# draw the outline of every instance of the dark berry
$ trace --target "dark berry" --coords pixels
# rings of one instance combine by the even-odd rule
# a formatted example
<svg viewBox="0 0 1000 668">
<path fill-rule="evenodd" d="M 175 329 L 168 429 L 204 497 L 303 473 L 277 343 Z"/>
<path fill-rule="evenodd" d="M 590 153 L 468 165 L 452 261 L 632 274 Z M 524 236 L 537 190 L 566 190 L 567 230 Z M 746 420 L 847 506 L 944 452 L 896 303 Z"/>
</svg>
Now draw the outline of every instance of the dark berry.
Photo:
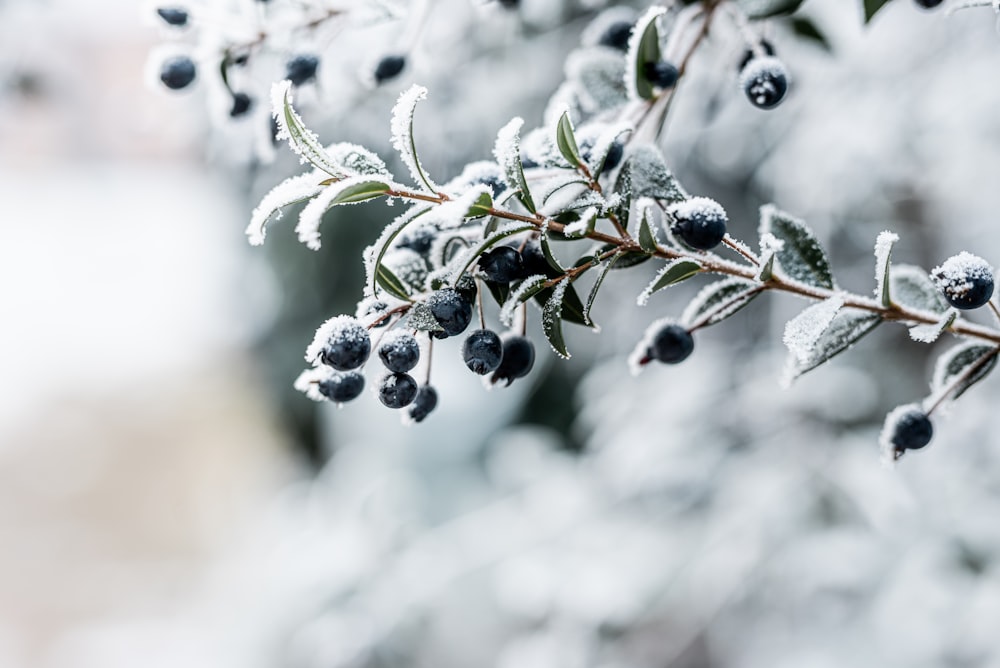
<svg viewBox="0 0 1000 668">
<path fill-rule="evenodd" d="M 770 109 L 776 107 L 784 99 L 788 86 L 788 76 L 787 71 L 783 63 L 775 57 L 767 56 L 752 59 L 741 71 L 740 80 L 744 92 L 753 105 L 762 109 Z"/>
<path fill-rule="evenodd" d="M 156 12 L 165 23 L 172 26 L 181 27 L 187 25 L 189 18 L 189 14 L 185 9 L 178 7 L 162 7 L 156 9 Z"/>
<path fill-rule="evenodd" d="M 409 375 L 405 373 L 389 373 L 379 381 L 378 395 L 379 399 L 386 407 L 396 409 L 402 408 L 412 403 L 417 395 L 418 389 L 416 381 Z"/>
<path fill-rule="evenodd" d="M 480 256 L 478 264 L 486 279 L 492 282 L 505 284 L 524 277 L 524 263 L 520 252 L 508 246 L 497 246 Z"/>
<path fill-rule="evenodd" d="M 949 303 L 956 308 L 965 310 L 977 308 L 986 304 L 994 293 L 994 270 L 984 259 L 967 252 L 963 252 L 952 257 L 931 272 L 932 278 Z"/>
<path fill-rule="evenodd" d="M 389 307 L 386 302 L 372 298 L 368 298 L 360 302 L 356 310 L 356 318 L 369 327 L 381 328 L 389 324 L 390 318 L 384 318 L 376 324 L 372 324 L 384 315 Z"/>
<path fill-rule="evenodd" d="M 506 381 L 507 387 L 516 379 L 526 376 L 532 369 L 535 356 L 534 346 L 530 340 L 523 336 L 512 334 L 506 334 L 502 340 L 503 345 L 502 358 L 499 366 L 491 376 L 491 382 L 495 384 L 500 381 Z"/>
<path fill-rule="evenodd" d="M 329 378 L 320 381 L 318 388 L 321 394 L 336 403 L 344 403 L 359 397 L 363 390 L 365 383 L 364 376 L 355 370 L 342 373 L 335 373 Z"/>
<path fill-rule="evenodd" d="M 620 164 L 624 154 L 624 144 L 618 141 L 614 141 L 611 145 L 608 150 L 601 169 L 602 172 L 606 172 L 612 170 Z"/>
<path fill-rule="evenodd" d="M 897 452 L 908 449 L 920 449 L 929 444 L 933 435 L 933 426 L 928 416 L 919 409 L 914 408 L 904 413 L 896 419 L 891 439 L 891 443 L 895 446 Z"/>
<path fill-rule="evenodd" d="M 484 375 L 497 369 L 501 362 L 503 355 L 503 345 L 501 339 L 495 332 L 485 329 L 473 331 L 465 340 L 463 346 L 463 359 L 470 370 L 479 375 Z"/>
<path fill-rule="evenodd" d="M 915 0 L 916 4 L 921 7 L 925 9 L 932 9 L 937 7 L 942 4 L 943 0 Z"/>
<path fill-rule="evenodd" d="M 423 385 L 419 389 L 415 398 L 409 407 L 408 412 L 410 419 L 418 423 L 423 421 L 434 409 L 438 402 L 438 397 L 436 392 L 432 386 L 428 385 Z"/>
<path fill-rule="evenodd" d="M 498 176 L 492 175 L 482 178 L 479 182 L 484 185 L 486 185 L 490 188 L 493 199 L 497 199 L 506 187 L 505 183 Z M 524 168 L 523 161 L 522 163 L 522 168 Z"/>
<path fill-rule="evenodd" d="M 756 57 L 757 55 L 753 49 L 746 49 L 740 62 L 738 70 L 741 73 L 748 63 Z M 767 56 L 774 56 L 776 52 L 772 43 L 767 40 L 761 40 L 759 47 L 762 52 Z"/>
<path fill-rule="evenodd" d="M 520 0 L 498 0 L 499 4 L 503 7 L 507 9 L 514 9 L 518 7 L 520 3 Z"/>
<path fill-rule="evenodd" d="M 728 220 L 725 210 L 715 201 L 707 198 L 697 197 L 672 205 L 668 210 L 673 219 L 671 230 L 682 242 L 691 247 L 700 250 L 709 250 L 720 244 L 726 233 Z"/>
<path fill-rule="evenodd" d="M 371 351 L 371 343 L 368 330 L 355 319 L 342 316 L 329 321 L 326 326 L 325 340 L 319 354 L 319 358 L 321 362 L 338 370 L 343 371 L 355 369 L 363 365 L 367 360 Z"/>
<path fill-rule="evenodd" d="M 389 55 L 382 58 L 378 63 L 374 72 L 375 83 L 380 84 L 396 77 L 402 72 L 406 64 L 406 58 L 401 55 Z"/>
<path fill-rule="evenodd" d="M 535 275 L 548 275 L 551 270 L 550 266 L 544 255 L 539 242 L 533 239 L 526 243 L 524 247 L 521 251 L 525 277 Z"/>
<path fill-rule="evenodd" d="M 679 72 L 676 66 L 670 62 L 661 60 L 656 62 L 648 62 L 643 65 L 643 74 L 650 83 L 660 88 L 669 88 L 675 85 L 679 77 Z"/>
<path fill-rule="evenodd" d="M 609 26 L 600 37 L 598 41 L 599 44 L 627 52 L 629 40 L 633 29 L 633 24 L 627 21 L 617 21 Z"/>
<path fill-rule="evenodd" d="M 250 110 L 253 105 L 253 101 L 251 97 L 245 93 L 241 92 L 233 92 L 232 106 L 230 110 L 229 115 L 234 118 L 244 115 Z"/>
<path fill-rule="evenodd" d="M 676 364 L 686 359 L 693 352 L 694 343 L 693 338 L 686 328 L 676 324 L 666 324 L 657 331 L 651 339 L 647 353 L 648 357 L 667 364 Z"/>
<path fill-rule="evenodd" d="M 297 86 L 302 85 L 314 79 L 319 65 L 319 57 L 309 54 L 302 54 L 294 57 L 286 63 L 286 69 L 285 78 L 291 81 L 292 84 Z"/>
<path fill-rule="evenodd" d="M 187 87 L 193 82 L 196 76 L 196 68 L 194 63 L 188 56 L 176 56 L 166 59 L 161 66 L 160 75 L 161 82 L 168 88 L 174 90 L 179 90 Z"/>
<path fill-rule="evenodd" d="M 478 292 L 476 282 L 474 278 L 468 274 L 464 274 L 456 281 L 455 290 L 463 300 L 470 304 L 475 303 Z"/>
<path fill-rule="evenodd" d="M 462 333 L 470 324 L 472 317 L 472 303 L 461 296 L 454 288 L 444 288 L 431 294 L 427 302 L 432 314 L 444 330 L 431 333 L 436 338 L 445 338 Z"/>
<path fill-rule="evenodd" d="M 522 154 L 521 159 L 522 165 L 522 169 L 526 170 L 535 168 L 539 167 L 539 163 L 535 160 L 528 156 Z"/>
<path fill-rule="evenodd" d="M 414 368 L 418 364 L 420 353 L 419 344 L 414 336 L 408 332 L 396 331 L 388 334 L 384 337 L 378 348 L 378 356 L 388 370 L 398 373 L 404 373 Z"/>
</svg>

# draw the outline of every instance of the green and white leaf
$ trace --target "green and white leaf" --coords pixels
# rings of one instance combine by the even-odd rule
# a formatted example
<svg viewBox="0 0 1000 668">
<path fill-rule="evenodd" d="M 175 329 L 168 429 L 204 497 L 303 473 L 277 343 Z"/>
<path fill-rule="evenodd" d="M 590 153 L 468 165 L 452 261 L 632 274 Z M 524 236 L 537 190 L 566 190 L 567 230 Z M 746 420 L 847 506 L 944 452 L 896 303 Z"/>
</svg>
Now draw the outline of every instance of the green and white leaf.
<svg viewBox="0 0 1000 668">
<path fill-rule="evenodd" d="M 508 327 L 512 326 L 515 312 L 518 307 L 543 289 L 549 277 L 541 274 L 537 274 L 524 279 L 511 293 L 507 300 L 501 308 L 499 315 L 501 323 Z"/>
<path fill-rule="evenodd" d="M 686 200 L 688 196 L 667 165 L 663 155 L 659 148 L 652 144 L 646 143 L 631 147 L 627 170 L 630 176 L 632 198 L 647 197 L 663 201 L 668 204 L 676 203 Z"/>
<path fill-rule="evenodd" d="M 941 355 L 936 363 L 930 387 L 934 399 L 945 397 L 951 400 L 957 399 L 976 383 L 986 377 L 996 367 L 998 350 L 997 346 L 992 346 L 971 342 L 966 342 L 955 346 Z"/>
<path fill-rule="evenodd" d="M 687 306 L 681 317 L 681 324 L 689 328 L 713 325 L 733 315 L 752 301 L 762 290 L 762 285 L 740 278 L 727 278 L 710 284 L 702 289 Z"/>
<path fill-rule="evenodd" d="M 382 288 L 396 298 L 406 301 L 410 299 L 409 291 L 405 283 L 396 276 L 384 263 L 380 263 L 376 270 L 376 279 L 378 286 Z"/>
<path fill-rule="evenodd" d="M 418 85 L 413 85 L 401 94 L 393 108 L 391 122 L 391 138 L 393 147 L 400 155 L 403 162 L 409 170 L 414 180 L 420 188 L 430 193 L 437 193 L 439 188 L 429 179 L 418 157 L 413 133 L 414 115 L 417 103 L 427 98 L 427 89 Z"/>
<path fill-rule="evenodd" d="M 916 325 L 909 329 L 909 334 L 912 340 L 924 343 L 932 343 L 936 341 L 942 333 L 952 326 L 959 315 L 958 309 L 948 309 L 936 323 Z"/>
<path fill-rule="evenodd" d="M 319 171 L 313 170 L 308 173 L 288 178 L 276 186 L 264 196 L 252 213 L 250 222 L 245 231 L 251 245 L 262 245 L 266 235 L 266 226 L 271 217 L 280 217 L 282 209 L 287 206 L 308 200 L 323 190 L 322 177 Z"/>
<path fill-rule="evenodd" d="M 824 331 L 813 344 L 808 355 L 801 358 L 793 354 L 789 355 L 786 365 L 782 383 L 786 387 L 798 377 L 822 364 L 831 358 L 849 348 L 883 321 L 878 314 L 852 309 L 844 309 L 839 311 Z"/>
<path fill-rule="evenodd" d="M 545 188 L 542 192 L 542 196 L 541 200 L 544 205 L 548 205 L 550 200 L 557 194 L 574 185 L 578 186 L 578 189 L 570 194 L 561 201 L 565 201 L 570 197 L 579 196 L 579 190 L 587 188 L 587 181 L 574 172 L 572 175 L 564 177 L 558 177 L 548 180 L 545 184 Z M 588 190 L 581 196 L 589 196 L 593 191 Z M 574 208 L 572 204 L 561 208 Z"/>
<path fill-rule="evenodd" d="M 625 82 L 626 90 L 630 99 L 635 100 L 649 100 L 655 97 L 653 85 L 648 81 L 643 70 L 644 63 L 660 61 L 659 31 L 657 25 L 658 18 L 666 12 L 662 6 L 651 6 L 635 24 L 629 42 L 626 59 Z"/>
<path fill-rule="evenodd" d="M 875 294 L 877 299 L 883 307 L 889 308 L 892 304 L 891 293 L 890 269 L 891 263 L 891 252 L 893 244 L 899 240 L 898 235 L 889 231 L 882 231 L 877 238 L 874 251 L 876 262 L 875 270 L 876 284 Z"/>
<path fill-rule="evenodd" d="M 370 180 L 369 176 L 356 176 L 344 178 L 328 185 L 302 209 L 296 229 L 299 240 L 312 250 L 319 250 L 321 246 L 319 227 L 326 212 L 335 205 L 342 204 L 357 203 L 383 195 L 393 188 L 391 184 Z"/>
<path fill-rule="evenodd" d="M 348 142 L 338 142 L 325 147 L 326 152 L 337 165 L 350 175 L 363 176 L 375 176 L 392 181 L 393 177 L 380 157 L 362 146 Z"/>
<path fill-rule="evenodd" d="M 652 295 L 661 290 L 684 281 L 700 272 L 702 268 L 698 262 L 685 259 L 676 259 L 667 263 L 645 289 L 637 296 L 637 305 L 645 306 Z"/>
<path fill-rule="evenodd" d="M 786 324 L 782 340 L 789 350 L 796 365 L 801 364 L 812 359 L 815 353 L 815 349 L 821 337 L 825 333 L 844 304 L 844 297 L 838 294 L 807 308 Z"/>
<path fill-rule="evenodd" d="M 583 311 L 583 318 L 586 323 L 591 326 L 596 327 L 596 325 L 593 321 L 590 314 L 598 293 L 601 288 L 608 273 L 621 255 L 615 255 L 604 261 L 594 283 L 591 288 L 585 305 Z"/>
<path fill-rule="evenodd" d="M 552 294 L 546 302 L 542 311 L 542 324 L 543 332 L 551 347 L 556 354 L 565 359 L 571 357 L 566 347 L 562 331 L 562 318 L 563 302 L 569 283 L 568 279 L 564 279 L 554 286 Z"/>
<path fill-rule="evenodd" d="M 649 204 L 644 202 L 640 204 L 641 213 L 638 234 L 638 240 L 641 248 L 648 253 L 652 253 L 656 252 L 658 244 L 658 240 L 655 232 L 653 220 L 653 211 Z"/>
<path fill-rule="evenodd" d="M 566 226 L 563 231 L 563 234 L 570 239 L 582 238 L 595 230 L 598 211 L 597 207 L 590 207 L 580 214 L 580 218 L 576 221 Z"/>
<path fill-rule="evenodd" d="M 776 252 L 777 265 L 788 278 L 816 287 L 831 289 L 836 288 L 827 255 L 813 233 L 804 222 L 769 204 L 761 207 L 760 233 L 761 239 L 766 234 L 772 234 L 783 243 L 782 248 Z"/>
<path fill-rule="evenodd" d="M 562 112 L 557 123 L 556 130 L 556 145 L 562 155 L 573 169 L 585 164 L 580 154 L 576 139 L 572 122 L 569 117 L 569 112 L 567 110 Z"/>
<path fill-rule="evenodd" d="M 757 272 L 756 279 L 762 282 L 770 281 L 773 276 L 773 270 L 776 254 L 783 246 L 783 242 L 772 234 L 768 233 L 761 236 L 760 244 L 761 249 L 759 271 Z"/>
<path fill-rule="evenodd" d="M 926 271 L 917 266 L 901 264 L 891 266 L 890 271 L 890 293 L 894 304 L 911 309 L 926 311 L 942 314 L 948 311 L 949 305 Z"/>
<path fill-rule="evenodd" d="M 325 150 L 314 133 L 308 129 L 292 106 L 292 88 L 290 80 L 274 83 L 271 90 L 272 113 L 278 124 L 277 140 L 286 139 L 294 152 L 298 154 L 302 163 L 308 163 L 334 177 L 339 178 L 346 175 L 342 169 Z"/>
<path fill-rule="evenodd" d="M 519 133 L 524 121 L 520 117 L 516 117 L 499 130 L 494 148 L 494 155 L 503 172 L 505 181 L 508 187 L 518 192 L 520 200 L 528 210 L 534 213 L 536 209 L 523 170 L 520 152 L 520 142 Z"/>
<path fill-rule="evenodd" d="M 552 251 L 548 236 L 549 235 L 543 232 L 539 239 L 541 251 L 547 263 L 554 273 L 555 277 L 566 273 L 566 271 L 561 264 Z"/>
<path fill-rule="evenodd" d="M 633 132 L 633 127 L 630 123 L 620 122 L 610 125 L 599 134 L 592 148 L 591 153 L 590 162 L 588 166 L 592 174 L 596 177 L 598 174 L 603 172 L 603 165 L 612 146 L 622 134 Z"/>
<path fill-rule="evenodd" d="M 390 245 L 406 226 L 418 218 L 426 214 L 434 208 L 432 204 L 419 204 L 413 206 L 400 215 L 384 228 L 377 240 L 370 246 L 366 248 L 363 254 L 366 278 L 364 296 L 370 298 L 375 297 L 378 276 L 377 269 L 381 264 L 384 256 Z"/>
</svg>

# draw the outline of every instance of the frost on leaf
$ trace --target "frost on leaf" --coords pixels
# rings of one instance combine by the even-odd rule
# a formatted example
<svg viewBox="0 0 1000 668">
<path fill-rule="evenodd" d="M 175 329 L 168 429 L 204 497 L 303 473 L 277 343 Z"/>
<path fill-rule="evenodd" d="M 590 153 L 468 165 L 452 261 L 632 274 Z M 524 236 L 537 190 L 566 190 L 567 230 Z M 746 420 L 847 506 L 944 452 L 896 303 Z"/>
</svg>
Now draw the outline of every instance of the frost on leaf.
<svg viewBox="0 0 1000 668">
<path fill-rule="evenodd" d="M 498 133 L 494 148 L 494 155 L 503 172 L 505 182 L 511 189 L 519 191 L 521 200 L 530 211 L 534 212 L 535 208 L 524 176 L 520 152 L 520 144 L 519 133 L 524 121 L 519 117 L 515 117 L 502 128 Z"/>
<path fill-rule="evenodd" d="M 889 271 L 890 293 L 894 303 L 907 308 L 928 311 L 941 314 L 948 310 L 948 304 L 927 273 L 919 267 L 911 265 L 893 265 Z"/>
<path fill-rule="evenodd" d="M 417 218 L 427 213 L 434 205 L 415 205 L 400 215 L 391 223 L 385 227 L 376 242 L 365 249 L 363 256 L 366 276 L 364 297 L 376 297 L 377 290 L 378 274 L 377 269 L 389 247 L 393 241 L 407 225 Z"/>
<path fill-rule="evenodd" d="M 899 240 L 898 235 L 889 231 L 882 231 L 877 238 L 874 251 L 876 262 L 875 274 L 876 282 L 875 295 L 883 307 L 891 306 L 890 275 L 891 251 L 893 244 Z"/>
<path fill-rule="evenodd" d="M 761 236 L 760 245 L 761 250 L 759 264 L 759 269 L 756 278 L 762 282 L 768 281 L 772 278 L 774 263 L 776 255 L 783 247 L 783 242 L 769 232 Z"/>
<path fill-rule="evenodd" d="M 555 285 L 551 295 L 544 305 L 542 315 L 542 329 L 551 347 L 561 358 L 568 359 L 570 355 L 566 348 L 562 331 L 562 317 L 563 303 L 569 283 L 569 279 L 564 279 Z"/>
<path fill-rule="evenodd" d="M 631 183 L 631 197 L 648 197 L 672 203 L 683 201 L 688 197 L 669 169 L 660 150 L 652 144 L 643 144 L 632 147 L 628 167 Z"/>
<path fill-rule="evenodd" d="M 583 212 L 578 220 L 565 226 L 562 233 L 569 238 L 580 238 L 591 232 L 593 232 L 595 228 L 598 211 L 596 207 L 591 206 Z"/>
<path fill-rule="evenodd" d="M 759 284 L 739 278 L 727 278 L 713 283 L 703 288 L 687 306 L 681 317 L 681 323 L 689 329 L 716 324 L 733 315 L 760 294 L 762 288 Z"/>
<path fill-rule="evenodd" d="M 427 176 L 419 160 L 417 153 L 413 135 L 413 121 L 416 104 L 427 97 L 427 89 L 418 85 L 414 85 L 401 94 L 392 110 L 391 129 L 391 138 L 393 147 L 399 152 L 402 160 L 409 170 L 415 182 L 433 193 L 437 193 L 437 187 Z"/>
<path fill-rule="evenodd" d="M 326 212 L 334 205 L 360 202 L 383 194 L 391 188 L 389 184 L 371 181 L 369 176 L 355 176 L 342 179 L 326 186 L 302 209 L 296 229 L 299 240 L 312 250 L 319 250 L 321 246 L 319 227 Z"/>
<path fill-rule="evenodd" d="M 354 175 L 378 176 L 391 179 L 392 178 L 384 162 L 375 154 L 362 146 L 347 142 L 339 142 L 326 147 L 327 154 L 347 173 Z"/>
<path fill-rule="evenodd" d="M 652 294 L 672 285 L 682 282 L 700 272 L 702 268 L 698 262 L 685 259 L 676 259 L 667 263 L 657 274 L 647 287 L 637 296 L 637 305 L 645 306 Z"/>
<path fill-rule="evenodd" d="M 988 375 L 997 364 L 998 347 L 968 342 L 955 346 L 941 355 L 936 363 L 930 387 L 935 399 L 945 397 L 951 400 L 957 399 L 973 385 Z"/>
<path fill-rule="evenodd" d="M 539 292 L 544 288 L 544 284 L 548 281 L 548 277 L 541 274 L 536 274 L 525 278 L 510 295 L 502 307 L 499 316 L 501 323 L 509 327 L 512 325 L 517 307 Z"/>
<path fill-rule="evenodd" d="M 605 161 L 613 145 L 621 135 L 632 131 L 632 125 L 627 123 L 616 123 L 603 128 L 594 142 L 591 152 L 589 164 L 588 166 L 592 173 L 596 174 Z"/>
<path fill-rule="evenodd" d="M 628 97 L 624 82 L 625 72 L 625 65 L 619 54 L 600 49 L 581 49 L 573 52 L 566 58 L 565 72 L 567 81 L 575 94 L 575 101 L 580 110 L 588 115 L 596 115 L 603 111 L 615 108 L 627 101 Z M 567 101 L 565 97 L 558 101 L 565 105 Z"/>
<path fill-rule="evenodd" d="M 807 308 L 797 316 L 787 323 L 783 336 L 783 341 L 791 353 L 796 363 L 802 363 L 811 359 L 821 336 L 831 324 L 839 311 L 844 306 L 844 299 L 842 295 L 835 295 L 824 301 Z"/>
<path fill-rule="evenodd" d="M 881 323 L 883 319 L 877 314 L 850 309 L 846 309 L 838 312 L 822 333 L 816 339 L 808 353 L 801 358 L 794 354 L 790 355 L 786 366 L 783 383 L 786 387 L 796 378 L 819 366 L 834 356 L 846 350 Z"/>
<path fill-rule="evenodd" d="M 782 242 L 782 248 L 776 252 L 777 264 L 786 276 L 792 279 L 812 286 L 833 289 L 835 284 L 826 254 L 812 232 L 804 222 L 781 211 L 772 205 L 761 206 L 760 236 L 771 234 Z"/>
<path fill-rule="evenodd" d="M 629 98 L 634 100 L 641 99 L 648 100 L 654 98 L 654 88 L 647 79 L 643 71 L 644 63 L 656 62 L 660 59 L 659 34 L 656 23 L 658 18 L 666 12 L 662 6 L 651 6 L 635 24 L 629 42 L 626 60 L 625 85 Z"/>
<path fill-rule="evenodd" d="M 251 220 L 245 231 L 251 245 L 261 245 L 264 241 L 266 234 L 266 224 L 274 216 L 280 217 L 282 207 L 310 199 L 324 188 L 320 182 L 324 179 L 317 170 L 308 173 L 288 178 L 274 188 L 264 196 L 251 215 Z"/>
<path fill-rule="evenodd" d="M 909 329 L 909 335 L 913 341 L 925 343 L 932 343 L 936 341 L 944 331 L 951 327 L 960 313 L 955 309 L 950 309 L 943 314 L 935 324 L 923 324 L 914 326 Z"/>
<path fill-rule="evenodd" d="M 326 151 L 314 133 L 306 128 L 301 118 L 292 106 L 291 82 L 287 80 L 273 84 L 271 91 L 272 113 L 278 124 L 278 132 L 276 138 L 287 140 L 290 146 L 299 156 L 302 163 L 308 163 L 334 177 L 344 176 L 343 171 Z"/>
</svg>

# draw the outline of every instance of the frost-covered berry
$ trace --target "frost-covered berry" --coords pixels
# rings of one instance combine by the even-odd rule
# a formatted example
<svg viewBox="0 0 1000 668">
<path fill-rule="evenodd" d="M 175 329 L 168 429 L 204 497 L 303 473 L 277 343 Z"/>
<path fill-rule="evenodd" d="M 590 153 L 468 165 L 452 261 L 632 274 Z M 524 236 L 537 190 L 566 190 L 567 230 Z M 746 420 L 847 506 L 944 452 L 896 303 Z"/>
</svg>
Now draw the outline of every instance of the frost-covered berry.
<svg viewBox="0 0 1000 668">
<path fill-rule="evenodd" d="M 500 338 L 495 332 L 485 329 L 480 329 L 472 332 L 464 341 L 462 354 L 464 362 L 470 370 L 479 375 L 484 375 L 497 369 L 501 363 L 503 355 L 503 344 Z"/>
<path fill-rule="evenodd" d="M 462 333 L 470 324 L 472 317 L 472 303 L 464 298 L 453 288 L 444 288 L 431 294 L 426 302 L 432 314 L 444 331 L 436 331 L 431 334 L 436 338 L 445 338 Z"/>
<path fill-rule="evenodd" d="M 169 25 L 177 27 L 183 27 L 188 23 L 189 15 L 187 11 L 180 7 L 161 7 L 156 9 L 156 12 L 163 21 Z"/>
<path fill-rule="evenodd" d="M 411 333 L 397 330 L 385 335 L 378 347 L 378 355 L 382 362 L 388 370 L 398 373 L 404 373 L 409 371 L 417 365 L 420 355 L 419 345 L 416 339 Z"/>
<path fill-rule="evenodd" d="M 917 409 L 911 409 L 899 416 L 896 421 L 892 432 L 891 443 L 898 449 L 920 449 L 929 444 L 933 435 L 933 426 L 927 414 Z"/>
<path fill-rule="evenodd" d="M 175 56 L 167 59 L 162 63 L 159 76 L 162 83 L 168 88 L 172 90 L 179 90 L 187 87 L 195 80 L 196 74 L 196 67 L 193 61 L 188 56 Z"/>
<path fill-rule="evenodd" d="M 628 44 L 633 28 L 633 23 L 626 21 L 617 21 L 608 26 L 598 40 L 598 44 L 624 51 L 628 50 Z"/>
<path fill-rule="evenodd" d="M 390 306 L 384 301 L 373 298 L 367 298 L 358 303 L 356 310 L 356 318 L 365 326 L 371 328 L 371 327 L 380 328 L 388 325 L 390 318 L 383 318 Z"/>
<path fill-rule="evenodd" d="M 507 387 L 516 379 L 526 376 L 532 369 L 535 357 L 534 347 L 531 341 L 524 336 L 508 333 L 502 338 L 503 348 L 502 357 L 499 367 L 495 370 L 490 379 L 493 385 L 500 381 L 506 381 Z"/>
<path fill-rule="evenodd" d="M 398 409 L 410 405 L 414 400 L 418 392 L 417 382 L 409 375 L 405 373 L 389 373 L 380 380 L 378 388 L 378 399 L 386 406 L 393 409 Z"/>
<path fill-rule="evenodd" d="M 933 269 L 931 273 L 932 278 L 949 303 L 956 308 L 965 310 L 978 308 L 989 302 L 994 290 L 994 271 L 990 264 L 983 259 L 967 252 L 963 252 L 948 259 L 940 266 Z"/>
<path fill-rule="evenodd" d="M 726 234 L 728 218 L 724 209 L 712 199 L 701 197 L 696 197 L 671 205 L 667 211 L 673 219 L 671 230 L 682 242 L 693 248 L 700 250 L 710 250 L 719 244 Z"/>
<path fill-rule="evenodd" d="M 319 64 L 319 58 L 311 54 L 302 54 L 292 57 L 286 64 L 285 78 L 291 81 L 292 84 L 297 86 L 302 85 L 314 79 L 316 75 Z"/>
<path fill-rule="evenodd" d="M 480 256 L 478 264 L 486 279 L 492 282 L 505 284 L 524 277 L 524 263 L 521 253 L 515 249 L 508 246 L 497 246 Z"/>
<path fill-rule="evenodd" d="M 408 415 L 411 420 L 418 423 L 423 421 L 436 407 L 438 402 L 438 396 L 434 388 L 429 385 L 424 385 L 419 388 L 416 396 L 408 409 Z"/>
<path fill-rule="evenodd" d="M 253 100 L 248 94 L 241 92 L 235 92 L 233 95 L 231 108 L 229 112 L 230 117 L 236 118 L 245 114 L 250 110 L 253 105 Z"/>
<path fill-rule="evenodd" d="M 788 72 L 781 60 L 772 56 L 752 58 L 742 69 L 740 75 L 740 84 L 744 92 L 753 105 L 762 109 L 771 109 L 781 103 L 785 96 L 788 86 Z"/>
<path fill-rule="evenodd" d="M 693 338 L 687 329 L 675 323 L 669 323 L 664 325 L 653 335 L 648 347 L 647 356 L 663 363 L 676 364 L 686 359 L 693 352 L 694 343 Z"/>
<path fill-rule="evenodd" d="M 395 245 L 402 248 L 408 248 L 422 255 L 426 255 L 430 250 L 439 233 L 436 227 L 431 224 L 417 224 L 407 227 L 399 236 Z"/>
<path fill-rule="evenodd" d="M 673 63 L 661 60 L 656 62 L 648 62 L 643 65 L 643 73 L 646 79 L 655 86 L 662 88 L 669 88 L 675 85 L 679 77 L 679 71 Z"/>
<path fill-rule="evenodd" d="M 606 172 L 612 170 L 619 165 L 624 155 L 624 144 L 619 141 L 615 141 L 610 146 L 601 168 L 602 172 Z"/>
<path fill-rule="evenodd" d="M 942 4 L 943 0 L 915 0 L 916 4 L 921 7 L 925 9 L 932 9 L 937 7 Z"/>
<path fill-rule="evenodd" d="M 396 77 L 402 72 L 406 64 L 406 58 L 401 55 L 387 55 L 378 62 L 374 71 L 374 78 L 377 85 Z"/>
<path fill-rule="evenodd" d="M 318 383 L 319 392 L 325 397 L 336 403 L 344 403 L 359 397 L 363 390 L 365 383 L 364 376 L 356 371 L 334 373 Z"/>
<path fill-rule="evenodd" d="M 307 351 L 307 360 L 312 361 L 317 360 L 340 371 L 352 370 L 362 366 L 367 360 L 371 351 L 371 343 L 368 330 L 354 318 L 347 316 L 338 316 L 329 320 L 319 328 L 312 344 Z"/>
</svg>

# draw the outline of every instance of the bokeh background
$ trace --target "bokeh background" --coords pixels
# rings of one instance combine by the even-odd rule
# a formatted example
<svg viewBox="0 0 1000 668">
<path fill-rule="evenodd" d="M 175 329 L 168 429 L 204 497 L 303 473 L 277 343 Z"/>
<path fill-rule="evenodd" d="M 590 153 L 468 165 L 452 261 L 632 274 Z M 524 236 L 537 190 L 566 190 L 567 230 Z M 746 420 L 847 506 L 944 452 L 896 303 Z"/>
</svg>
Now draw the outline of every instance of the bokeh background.
<svg viewBox="0 0 1000 668">
<path fill-rule="evenodd" d="M 264 248 L 249 248 L 242 229 L 261 194 L 300 168 L 285 147 L 271 148 L 265 105 L 230 123 L 210 74 L 188 93 L 170 95 L 150 82 L 149 64 L 167 47 L 210 58 L 212 40 L 164 30 L 148 6 L 120 0 L 1 0 L 0 5 L 0 625 L 0 666 L 15 668 L 309 668 L 413 666 L 527 668 L 1000 666 L 1000 444 L 992 428 L 999 388 L 988 378 L 938 421 L 934 445 L 888 472 L 879 466 L 876 438 L 885 411 L 923 396 L 934 355 L 952 343 L 912 344 L 903 329 L 882 328 L 852 351 L 782 391 L 780 331 L 803 304 L 791 298 L 766 298 L 701 336 L 688 363 L 629 377 L 624 358 L 650 320 L 680 311 L 696 285 L 657 295 L 642 309 L 633 302 L 654 269 L 613 274 L 594 313 L 603 333 L 569 332 L 572 361 L 541 358 L 531 378 L 489 393 L 461 366 L 457 344 L 440 346 L 434 372 L 442 403 L 423 426 L 408 429 L 369 395 L 342 410 L 313 404 L 290 389 L 313 329 L 333 313 L 353 312 L 362 278 L 360 249 L 374 240 L 388 213 L 368 204 L 324 223 L 324 250 L 316 254 L 295 241 L 289 220 L 275 222 Z M 777 22 L 765 29 L 794 75 L 788 102 L 769 114 L 749 107 L 734 81 L 742 46 L 733 30 L 719 29 L 693 61 L 664 135 L 667 160 L 690 191 L 714 197 L 729 210 L 734 236 L 754 241 L 757 207 L 769 200 L 808 220 L 828 247 L 840 284 L 863 294 L 872 288 L 874 236 L 884 228 L 902 235 L 894 257 L 929 268 L 962 249 L 999 263 L 1000 157 L 1000 39 L 991 10 L 923 13 L 907 0 L 895 0 L 865 28 L 858 2 L 809 0 L 802 10 L 827 36 L 828 50 Z M 410 38 L 402 22 L 282 44 L 240 84 L 263 94 L 290 49 L 323 52 L 320 81 L 300 94 L 303 115 L 325 140 L 357 140 L 389 157 L 388 118 L 395 95 L 416 80 L 432 91 L 417 117 L 424 164 L 444 181 L 470 160 L 488 158 L 496 130 L 515 114 L 536 126 L 583 29 L 607 3 L 524 0 L 516 11 L 459 0 L 438 0 L 402 78 L 374 91 L 364 83 L 372 62 Z M 235 1 L 194 3 L 210 28 L 235 13 L 253 22 L 259 5 Z"/>
</svg>

